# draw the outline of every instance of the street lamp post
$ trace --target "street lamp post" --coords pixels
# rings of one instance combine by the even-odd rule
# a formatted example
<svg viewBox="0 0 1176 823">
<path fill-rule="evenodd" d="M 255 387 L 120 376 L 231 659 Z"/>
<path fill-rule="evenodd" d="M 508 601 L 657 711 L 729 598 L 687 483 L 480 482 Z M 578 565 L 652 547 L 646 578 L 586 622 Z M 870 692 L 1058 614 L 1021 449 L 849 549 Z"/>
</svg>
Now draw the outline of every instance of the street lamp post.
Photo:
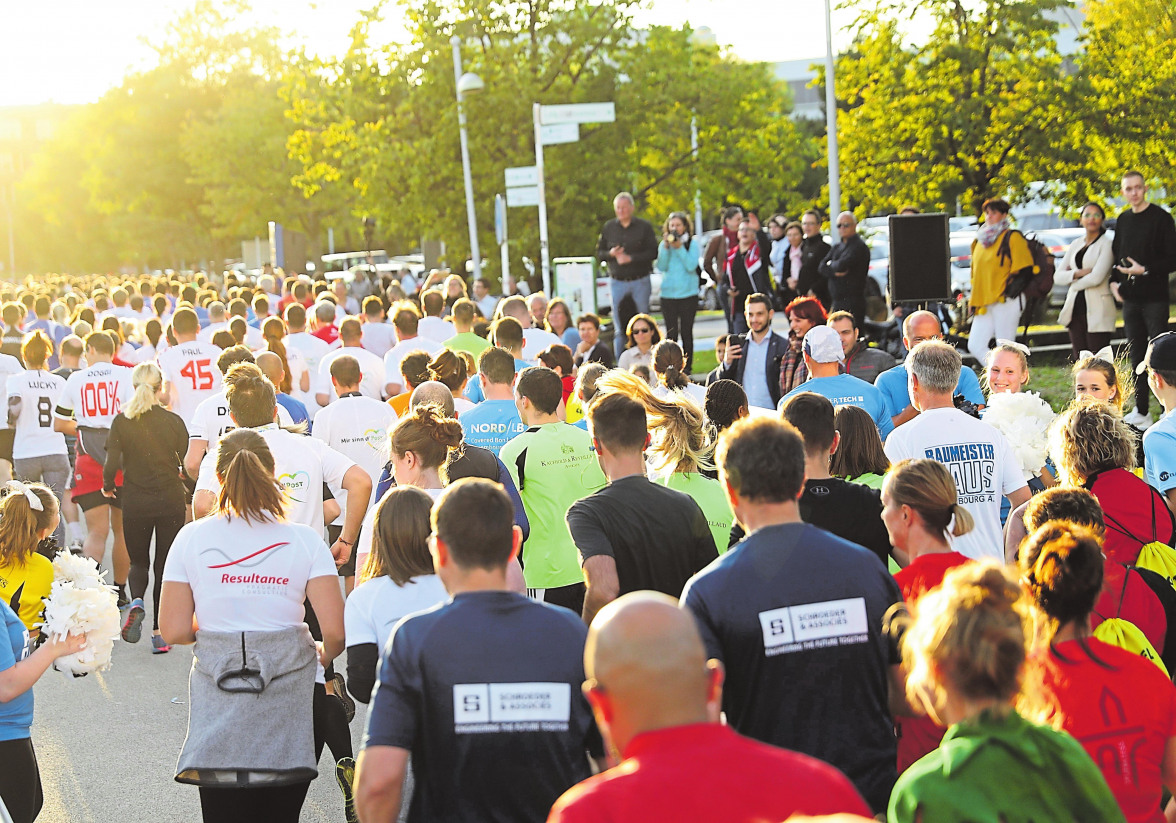
<svg viewBox="0 0 1176 823">
<path fill-rule="evenodd" d="M 836 116 L 835 77 L 834 55 L 832 41 L 831 10 L 831 0 L 825 0 L 826 39 L 827 43 L 825 82 L 826 98 L 827 146 L 829 177 L 829 214 L 831 222 L 835 222 L 837 215 L 841 212 L 840 195 L 839 168 Z"/>
<path fill-rule="evenodd" d="M 450 41 L 452 45 L 461 150 L 470 247 L 474 280 L 482 277 L 480 251 L 478 242 L 475 207 L 463 98 L 465 94 L 481 91 L 485 86 L 480 77 L 472 73 L 463 73 L 460 49 L 461 39 L 455 34 Z"/>
</svg>

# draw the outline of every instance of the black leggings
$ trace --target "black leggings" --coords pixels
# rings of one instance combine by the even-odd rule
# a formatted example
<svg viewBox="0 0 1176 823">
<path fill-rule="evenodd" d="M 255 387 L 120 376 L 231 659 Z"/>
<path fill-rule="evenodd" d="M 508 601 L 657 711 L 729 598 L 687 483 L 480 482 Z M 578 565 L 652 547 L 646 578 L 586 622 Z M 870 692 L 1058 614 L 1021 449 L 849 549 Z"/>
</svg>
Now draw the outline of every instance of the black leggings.
<svg viewBox="0 0 1176 823">
<path fill-rule="evenodd" d="M 297 823 L 310 783 L 307 781 L 283 786 L 269 786 L 253 788 L 218 788 L 200 787 L 199 792 L 203 823 L 256 823 L 263 820 L 275 823 Z"/>
<path fill-rule="evenodd" d="M 123 513 L 123 531 L 130 562 L 129 584 L 131 598 L 143 598 L 146 592 L 152 558 L 150 550 L 153 533 L 156 546 L 154 561 L 153 606 L 153 629 L 159 630 L 158 618 L 163 570 L 169 550 L 178 532 L 184 524 L 185 514 L 182 509 L 177 512 L 146 515 Z"/>
<path fill-rule="evenodd" d="M 36 757 L 30 737 L 17 740 L 0 741 L 0 794 L 13 823 L 32 823 L 40 812 L 43 804 L 42 788 Z"/>
<path fill-rule="evenodd" d="M 693 329 L 698 303 L 697 297 L 685 298 L 662 298 L 661 305 L 666 326 L 666 340 L 680 340 L 685 357 L 688 375 L 692 363 L 694 347 Z"/>
<path fill-rule="evenodd" d="M 335 762 L 346 757 L 354 757 L 350 731 L 346 716 L 346 711 L 340 698 L 326 694 L 325 685 L 316 683 L 314 688 L 313 707 L 313 726 L 315 741 L 316 762 L 320 758 L 324 744 L 329 747 Z M 316 616 L 309 600 L 305 600 L 306 622 L 313 639 L 322 641 L 322 633 Z M 325 676 L 329 681 L 334 675 L 333 666 L 327 666 Z"/>
</svg>

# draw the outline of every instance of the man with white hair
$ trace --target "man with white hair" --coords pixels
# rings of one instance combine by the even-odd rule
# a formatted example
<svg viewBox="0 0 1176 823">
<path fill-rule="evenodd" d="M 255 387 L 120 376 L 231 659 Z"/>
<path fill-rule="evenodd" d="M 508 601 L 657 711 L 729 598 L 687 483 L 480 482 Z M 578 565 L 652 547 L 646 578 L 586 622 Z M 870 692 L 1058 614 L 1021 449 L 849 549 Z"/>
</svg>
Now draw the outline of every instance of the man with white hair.
<svg viewBox="0 0 1176 823">
<path fill-rule="evenodd" d="M 1013 449 L 1003 434 L 995 428 L 954 407 L 953 394 L 960 375 L 961 356 L 952 346 L 936 340 L 927 340 L 915 346 L 906 361 L 910 395 L 919 415 L 897 429 L 886 439 L 885 452 L 892 465 L 903 459 L 927 458 L 937 460 L 949 469 L 957 488 L 958 502 L 973 516 L 974 528 L 964 535 L 952 538 L 952 549 L 973 559 L 992 558 L 1005 562 L 1000 516 L 1001 496 L 1008 496 L 1013 509 L 1030 499 L 1030 492 Z"/>
<path fill-rule="evenodd" d="M 610 288 L 614 329 L 625 329 L 634 314 L 648 313 L 651 291 L 650 273 L 658 251 L 658 241 L 650 222 L 634 216 L 635 201 L 631 193 L 621 191 L 613 200 L 615 218 L 605 223 L 597 243 L 596 258 L 607 265 L 610 277 Z M 619 357 L 624 346 L 625 334 L 615 334 L 614 339 L 615 354 Z"/>
<path fill-rule="evenodd" d="M 834 245 L 819 267 L 820 272 L 827 280 L 832 303 L 831 311 L 847 311 L 853 314 L 857 326 L 863 329 L 866 311 L 865 293 L 870 257 L 870 250 L 858 234 L 856 219 L 851 211 L 839 214 L 835 225 L 841 242 Z"/>
<path fill-rule="evenodd" d="M 209 323 L 198 333 L 197 342 L 211 344 L 213 335 L 218 331 L 228 328 L 226 305 L 218 300 L 208 304 L 207 310 Z"/>
</svg>

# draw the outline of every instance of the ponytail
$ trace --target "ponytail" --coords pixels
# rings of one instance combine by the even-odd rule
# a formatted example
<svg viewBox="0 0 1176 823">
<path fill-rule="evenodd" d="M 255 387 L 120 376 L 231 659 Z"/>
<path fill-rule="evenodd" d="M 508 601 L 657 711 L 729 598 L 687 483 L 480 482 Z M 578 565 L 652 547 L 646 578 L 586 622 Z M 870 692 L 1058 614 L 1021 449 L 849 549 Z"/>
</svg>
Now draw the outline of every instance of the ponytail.
<svg viewBox="0 0 1176 823">
<path fill-rule="evenodd" d="M 290 394 L 292 390 L 292 377 L 283 340 L 286 330 L 284 322 L 279 317 L 270 317 L 263 324 L 262 328 L 264 337 L 267 343 L 267 350 L 277 355 L 281 361 L 284 375 L 278 388 L 281 393 Z"/>
<path fill-rule="evenodd" d="M 0 491 L 0 548 L 0 565 L 22 567 L 37 547 L 39 532 L 52 526 L 59 510 L 58 500 L 49 488 L 39 483 L 26 485 L 18 481 L 9 481 Z M 35 509 L 38 504 L 41 510 Z"/>
<path fill-rule="evenodd" d="M 954 503 L 951 509 L 951 513 L 953 518 L 953 523 L 951 532 L 952 536 L 957 537 L 961 536 L 971 531 L 974 526 L 974 521 L 972 516 L 968 510 L 959 503 Z"/>
<path fill-rule="evenodd" d="M 129 419 L 135 419 L 160 403 L 157 396 L 162 386 L 162 375 L 157 365 L 152 361 L 147 361 L 136 366 L 132 373 L 132 381 L 134 388 L 133 396 L 123 411 L 124 416 Z"/>
<path fill-rule="evenodd" d="M 216 473 L 222 485 L 217 508 L 222 515 L 240 517 L 247 522 L 251 520 L 260 522 L 271 518 L 281 520 L 285 518 L 286 492 L 274 475 L 274 460 L 267 443 L 261 435 L 251 429 L 236 429 L 223 437 L 219 442 L 216 463 Z"/>
<path fill-rule="evenodd" d="M 690 383 L 688 376 L 684 374 L 685 360 L 682 349 L 675 341 L 666 340 L 659 343 L 654 347 L 652 355 L 653 370 L 661 379 L 664 385 L 670 389 L 685 389 Z"/>
<path fill-rule="evenodd" d="M 663 399 L 654 394 L 646 382 L 629 371 L 611 370 L 597 380 L 597 391 L 594 400 L 608 393 L 623 393 L 638 401 L 645 407 L 648 427 L 652 438 L 648 451 L 661 469 L 676 473 L 686 473 L 713 468 L 714 441 L 701 409 L 690 398 L 679 395 Z"/>
</svg>

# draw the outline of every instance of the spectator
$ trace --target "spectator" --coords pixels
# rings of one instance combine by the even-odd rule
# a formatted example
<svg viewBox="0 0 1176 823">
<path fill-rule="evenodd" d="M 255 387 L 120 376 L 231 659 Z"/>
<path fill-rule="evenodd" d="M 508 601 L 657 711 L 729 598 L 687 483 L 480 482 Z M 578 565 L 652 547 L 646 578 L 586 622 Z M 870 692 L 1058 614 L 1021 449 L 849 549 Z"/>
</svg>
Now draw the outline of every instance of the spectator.
<svg viewBox="0 0 1176 823">
<path fill-rule="evenodd" d="M 715 348 L 714 348 L 717 365 L 706 376 L 703 383 L 708 386 L 721 379 L 721 373 L 724 367 L 725 355 L 730 335 L 726 334 L 721 334 L 714 341 Z"/>
<path fill-rule="evenodd" d="M 801 519 L 849 542 L 873 552 L 887 566 L 891 552 L 891 545 L 882 516 L 883 505 L 878 491 L 867 486 L 833 477 L 830 472 L 830 457 L 839 449 L 840 439 L 835 427 L 834 406 L 825 396 L 804 391 L 782 400 L 781 416 L 802 435 L 805 449 L 805 474 L 804 489 L 799 499 L 799 508 Z M 846 512 L 854 512 L 854 517 L 847 517 Z"/>
<path fill-rule="evenodd" d="M 873 384 L 881 373 L 894 367 L 897 362 L 894 357 L 882 349 L 870 347 L 865 340 L 859 337 L 860 333 L 852 314 L 845 311 L 838 311 L 829 315 L 827 325 L 839 334 L 845 354 L 845 370 L 848 374 Z"/>
<path fill-rule="evenodd" d="M 917 616 L 903 640 L 903 658 L 908 675 L 906 689 L 909 699 L 948 728 L 940 747 L 913 765 L 899 778 L 889 802 L 888 820 L 894 823 L 946 820 L 1125 820 L 1097 767 L 1078 742 L 1066 734 L 1025 720 L 1013 707 L 1021 688 L 1026 651 L 1022 589 L 1013 578 L 994 564 L 966 564 L 946 574 L 943 584 L 920 600 Z"/>
<path fill-rule="evenodd" d="M 802 226 L 797 222 L 788 222 L 784 215 L 777 214 L 768 222 L 768 231 L 772 242 L 771 255 L 771 265 L 775 280 L 774 284 L 776 297 L 775 306 L 780 309 L 797 296 L 798 279 L 802 261 L 801 245 L 803 238 Z"/>
<path fill-rule="evenodd" d="M 834 476 L 877 489 L 881 489 L 884 476 L 890 467 L 877 427 L 866 411 L 858 406 L 846 405 L 835 409 L 835 428 L 839 436 L 839 444 L 830 461 L 829 471 Z"/>
<path fill-rule="evenodd" d="M 680 340 L 688 366 L 692 362 L 694 349 L 693 328 L 698 305 L 699 277 L 699 257 L 698 250 L 693 241 L 693 230 L 688 216 L 683 212 L 673 212 L 668 218 L 663 229 L 663 237 L 659 246 L 657 265 L 662 277 L 660 292 L 661 307 L 665 318 L 667 339 L 673 341 Z"/>
<path fill-rule="evenodd" d="M 854 316 L 856 326 L 861 328 L 866 318 L 866 306 L 865 293 L 870 257 L 869 248 L 857 233 L 857 222 L 852 212 L 843 212 L 837 216 L 836 226 L 840 240 L 830 251 L 819 267 L 820 273 L 827 281 L 832 302 L 831 307 L 834 311 L 845 310 Z"/>
<path fill-rule="evenodd" d="M 720 231 L 711 238 L 704 253 L 702 264 L 704 271 L 716 286 L 718 298 L 726 320 L 728 333 L 734 333 L 734 319 L 731 314 L 731 304 L 728 281 L 725 275 L 726 262 L 730 250 L 738 246 L 738 229 L 744 218 L 743 210 L 737 206 L 730 206 L 723 209 L 721 216 L 722 224 Z"/>
<path fill-rule="evenodd" d="M 577 319 L 577 325 L 580 341 L 574 351 L 574 363 L 578 367 L 590 362 L 596 362 L 604 364 L 606 368 L 612 368 L 616 362 L 612 350 L 599 340 L 601 322 L 599 317 L 592 313 L 583 313 Z"/>
<path fill-rule="evenodd" d="M 788 341 L 770 329 L 774 312 L 769 298 L 763 294 L 754 294 L 747 297 L 745 311 L 749 334 L 729 336 L 719 377 L 726 380 L 732 380 L 743 387 L 750 405 L 759 408 L 775 409 L 781 395 L 779 375 L 788 350 Z"/>
<path fill-rule="evenodd" d="M 767 241 L 759 236 L 758 224 L 753 224 L 749 219 L 739 224 L 737 243 L 729 250 L 724 270 L 724 274 L 728 287 L 728 298 L 731 303 L 731 314 L 735 333 L 746 334 L 748 329 L 744 308 L 750 294 L 771 294 L 772 288 L 768 265 L 770 249 Z"/>
<path fill-rule="evenodd" d="M 1059 315 L 1058 324 L 1067 327 L 1071 343 L 1071 357 L 1076 362 L 1081 359 L 1083 351 L 1098 351 L 1109 344 L 1115 328 L 1117 312 L 1109 281 L 1113 262 L 1112 238 L 1104 227 L 1105 213 L 1099 204 L 1091 202 L 1082 207 L 1081 220 L 1086 235 L 1073 240 L 1055 273 L 1055 284 L 1068 286 L 1065 302 Z"/>
<path fill-rule="evenodd" d="M 824 306 L 831 306 L 828 283 L 825 277 L 821 274 L 820 265 L 830 252 L 831 247 L 824 239 L 821 233 L 821 215 L 813 209 L 802 214 L 801 225 L 803 236 L 801 244 L 801 265 L 798 277 L 797 291 L 800 298 L 811 297 L 815 298 Z"/>
<path fill-rule="evenodd" d="M 783 395 L 803 384 L 808 378 L 808 371 L 803 357 L 802 346 L 803 339 L 809 330 L 818 325 L 824 325 L 827 321 L 827 315 L 823 305 L 817 299 L 810 297 L 798 297 L 786 306 L 785 312 L 790 324 L 789 345 L 781 360 L 779 375 L 779 396 Z"/>
<path fill-rule="evenodd" d="M 640 313 L 635 315 L 628 321 L 625 338 L 626 342 L 624 351 L 618 356 L 617 367 L 628 371 L 638 365 L 651 366 L 653 346 L 662 341 L 662 334 L 655 320 L 648 314 Z"/>
<path fill-rule="evenodd" d="M 703 820 L 713 823 L 792 819 L 792 814 L 848 812 L 869 815 L 869 809 L 845 776 L 826 764 L 803 755 L 755 743 L 720 724 L 723 666 L 707 657 L 697 626 L 668 598 L 651 592 L 628 593 L 605 608 L 591 626 L 585 651 L 586 692 L 610 749 L 623 759 L 615 767 L 572 788 L 553 807 L 548 823 L 584 823 L 607 820 L 617 823 L 642 823 L 653 820 Z"/>
<path fill-rule="evenodd" d="M 970 297 L 970 308 L 974 316 L 968 340 L 968 350 L 979 363 L 986 363 L 992 339 L 1015 339 L 1018 323 L 1023 306 L 1023 297 L 1006 297 L 1006 288 L 1011 277 L 1026 270 L 1037 271 L 1025 235 L 1011 228 L 1009 217 L 1010 205 L 1002 199 L 994 198 L 983 202 L 984 223 L 979 227 L 971 248 L 971 271 L 972 289 Z"/>
<path fill-rule="evenodd" d="M 1000 521 L 1001 496 L 1006 495 L 1014 508 L 1028 500 L 1030 492 L 1023 477 L 1019 461 L 1005 437 L 994 428 L 955 408 L 952 397 L 961 365 L 960 355 L 947 344 L 932 339 L 918 344 L 907 358 L 913 404 L 921 412 L 917 418 L 895 430 L 886 441 L 885 452 L 892 464 L 906 458 L 932 457 L 945 465 L 957 480 L 959 501 L 971 514 L 976 527 L 953 543 L 955 550 L 971 558 L 994 557 L 1003 561 Z"/>
<path fill-rule="evenodd" d="M 577 327 L 573 325 L 571 311 L 567 303 L 561 297 L 555 297 L 547 304 L 543 327 L 557 337 L 561 343 L 574 352 L 582 341 Z"/>
<path fill-rule="evenodd" d="M 688 580 L 717 556 L 714 539 L 700 506 L 687 494 L 650 482 L 645 475 L 644 450 L 650 441 L 644 405 L 622 392 L 609 392 L 598 397 L 588 408 L 589 432 L 599 463 L 610 483 L 600 490 L 573 503 L 566 512 L 567 527 L 578 550 L 586 583 L 583 613 L 585 623 L 591 623 L 598 610 L 621 594 L 648 588 L 677 598 Z"/>
<path fill-rule="evenodd" d="M 597 243 L 596 257 L 608 266 L 614 328 L 627 328 L 634 314 L 648 313 L 651 290 L 650 275 L 652 266 L 657 256 L 657 239 L 650 223 L 633 215 L 635 204 L 633 196 L 627 192 L 620 192 L 613 200 L 615 218 L 605 223 Z M 622 340 L 618 334 L 614 344 L 615 354 L 620 357 Z"/>
<path fill-rule="evenodd" d="M 544 329 L 548 331 L 553 331 L 547 327 L 546 319 L 548 304 L 548 297 L 542 292 L 537 292 L 527 297 L 527 305 L 530 316 L 531 326 L 537 328 Z"/>
</svg>

